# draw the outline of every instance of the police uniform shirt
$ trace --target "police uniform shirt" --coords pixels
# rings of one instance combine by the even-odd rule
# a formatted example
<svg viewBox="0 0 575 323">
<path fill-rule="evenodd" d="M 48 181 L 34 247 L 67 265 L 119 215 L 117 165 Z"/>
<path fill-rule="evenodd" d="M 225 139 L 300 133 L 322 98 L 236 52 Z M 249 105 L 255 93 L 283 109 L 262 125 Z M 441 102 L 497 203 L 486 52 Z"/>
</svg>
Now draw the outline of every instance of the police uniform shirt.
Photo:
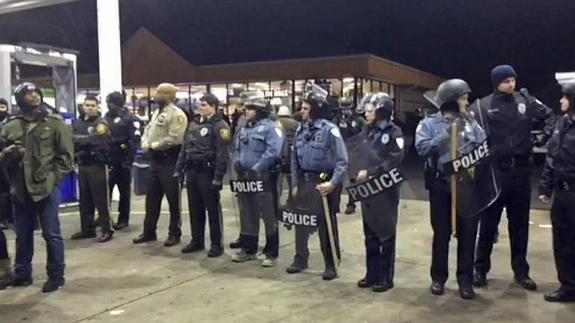
<svg viewBox="0 0 575 323">
<path fill-rule="evenodd" d="M 95 117 L 87 119 L 79 119 L 74 122 L 72 126 L 73 130 L 73 141 L 76 147 L 76 155 L 79 164 L 107 163 L 107 146 L 110 134 L 108 125 L 106 121 L 100 117 Z"/>
<path fill-rule="evenodd" d="M 357 156 L 360 158 L 367 158 L 368 172 L 368 176 L 375 176 L 380 173 L 400 166 L 403 156 L 404 141 L 401 130 L 394 123 L 387 121 L 383 121 L 374 126 L 368 126 L 367 131 L 367 145 L 370 152 L 369 156 Z"/>
<path fill-rule="evenodd" d="M 218 179 L 222 179 L 226 169 L 228 154 L 228 146 L 232 138 L 231 131 L 228 124 L 222 118 L 218 113 L 209 118 L 197 116 L 191 121 L 185 133 L 185 139 L 176 166 L 176 172 L 182 172 L 187 163 L 192 162 L 213 162 L 215 170 L 214 178 Z"/>
<path fill-rule="evenodd" d="M 184 112 L 173 104 L 169 104 L 162 109 L 158 109 L 153 113 L 150 121 L 146 127 L 141 140 L 143 148 L 148 148 L 155 151 L 161 151 L 173 148 L 182 144 L 187 125 L 187 119 Z"/>
<path fill-rule="evenodd" d="M 250 168 L 259 172 L 264 171 L 280 162 L 284 137 L 280 129 L 275 122 L 267 118 L 254 122 L 248 122 L 245 126 L 240 129 L 236 139 L 235 147 L 234 162 L 239 161 L 243 168 Z"/>
<path fill-rule="evenodd" d="M 111 162 L 115 164 L 121 163 L 125 161 L 131 165 L 141 136 L 141 122 L 139 118 L 124 108 L 118 115 L 110 112 L 106 114 L 105 119 L 108 124 L 111 138 L 110 140 L 109 151 Z"/>
<path fill-rule="evenodd" d="M 472 110 L 477 111 L 479 104 L 487 120 L 483 120 L 488 124 L 489 136 L 489 144 L 493 153 L 499 157 L 530 156 L 532 149 L 531 131 L 533 121 L 538 119 L 541 120 L 546 118 L 550 115 L 551 110 L 543 104 L 533 98 L 531 104 L 520 93 L 508 94 L 497 92 L 487 97 L 483 98 L 472 106 Z"/>
<path fill-rule="evenodd" d="M 333 172 L 330 182 L 335 186 L 339 185 L 343 180 L 348 168 L 348 156 L 345 144 L 337 126 L 323 119 L 320 119 L 302 123 L 296 132 L 292 157 L 292 181 L 297 187 L 298 175 L 307 172 Z"/>
<path fill-rule="evenodd" d="M 424 119 L 420 122 L 416 130 L 415 147 L 419 155 L 426 158 L 436 159 L 436 171 L 444 173 L 444 165 L 452 160 L 450 149 L 451 127 L 452 121 L 446 118 L 443 113 L 439 112 Z M 479 144 L 485 141 L 486 137 L 484 130 L 480 127 L 476 121 L 473 119 L 467 122 L 473 125 L 468 131 L 465 131 L 466 139 L 469 142 Z"/>
<path fill-rule="evenodd" d="M 350 116 L 346 117 L 347 116 L 339 115 L 335 121 L 336 124 L 339 128 L 342 136 L 344 140 L 355 135 L 359 133 L 363 130 L 366 123 L 362 117 L 355 115 Z"/>
<path fill-rule="evenodd" d="M 575 122 L 570 116 L 566 115 L 561 118 L 558 122 L 551 138 L 548 143 L 548 153 L 543 173 L 542 172 L 541 184 L 539 188 L 540 193 L 547 196 L 551 196 L 553 185 L 558 182 L 565 181 L 571 183 L 575 183 Z M 575 187 L 569 187 L 568 189 L 573 190 Z"/>
</svg>

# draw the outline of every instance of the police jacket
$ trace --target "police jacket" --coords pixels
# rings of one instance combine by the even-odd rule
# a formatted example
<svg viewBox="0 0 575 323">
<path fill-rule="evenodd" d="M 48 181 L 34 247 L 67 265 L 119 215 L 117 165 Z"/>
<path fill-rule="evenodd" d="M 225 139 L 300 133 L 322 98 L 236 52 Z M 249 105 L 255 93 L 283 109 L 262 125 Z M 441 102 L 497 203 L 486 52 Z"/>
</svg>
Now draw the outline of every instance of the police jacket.
<svg viewBox="0 0 575 323">
<path fill-rule="evenodd" d="M 345 144 L 337 126 L 323 118 L 301 123 L 296 132 L 295 136 L 291 162 L 292 178 L 293 185 L 297 186 L 299 176 L 304 173 L 308 172 L 317 173 L 326 172 L 332 175 L 330 181 L 335 186 L 339 185 L 343 180 L 346 175 L 349 164 L 347 150 Z"/>
<path fill-rule="evenodd" d="M 2 145 L 21 144 L 25 149 L 23 157 L 17 158 L 0 153 L 0 165 L 7 167 L 10 176 L 11 194 L 16 201 L 24 202 L 27 192 L 33 201 L 39 201 L 48 197 L 59 185 L 63 179 L 73 168 L 73 143 L 70 128 L 59 114 L 49 113 L 43 106 L 33 121 L 26 119 L 21 112 L 10 117 L 0 133 L 0 139 Z"/>
<path fill-rule="evenodd" d="M 111 165 L 122 165 L 126 167 L 131 167 L 140 141 L 141 131 L 141 120 L 125 108 L 118 112 L 112 111 L 106 112 L 105 119 L 109 128 L 110 134 L 109 149 L 108 153 L 109 159 Z"/>
<path fill-rule="evenodd" d="M 75 150 L 75 158 L 79 166 L 102 165 L 108 163 L 108 145 L 110 137 L 110 133 L 107 122 L 99 116 L 98 117 L 79 119 L 73 123 L 73 139 Z"/>
<path fill-rule="evenodd" d="M 551 138 L 548 142 L 548 152 L 545 165 L 540 182 L 539 189 L 539 193 L 551 197 L 554 185 L 563 183 L 568 186 L 563 188 L 571 190 L 575 190 L 575 120 L 571 117 L 565 114 L 558 122 Z"/>
<path fill-rule="evenodd" d="M 182 174 L 186 168 L 193 167 L 209 168 L 214 170 L 214 179 L 218 180 L 222 180 L 226 170 L 228 157 L 228 146 L 232 138 L 230 129 L 228 125 L 222 118 L 220 114 L 216 113 L 212 117 L 208 118 L 197 116 L 189 123 L 184 136 L 184 142 L 181 148 L 176 165 L 175 172 Z"/>
<path fill-rule="evenodd" d="M 341 134 L 344 140 L 355 135 L 359 133 L 365 128 L 366 122 L 362 117 L 356 114 L 349 116 L 345 116 L 339 113 L 334 120 L 334 122 L 339 128 Z"/>
<path fill-rule="evenodd" d="M 394 168 L 399 167 L 403 158 L 403 154 L 404 142 L 400 128 L 391 122 L 387 121 L 382 121 L 375 125 L 368 125 L 366 130 L 367 134 L 367 147 L 369 151 L 368 156 L 356 156 L 359 158 L 366 158 L 368 167 L 367 171 L 369 176 L 376 176 L 384 172 Z"/>
<path fill-rule="evenodd" d="M 446 174 L 445 164 L 452 160 L 450 145 L 451 145 L 451 127 L 453 121 L 445 117 L 442 111 L 431 115 L 420 121 L 417 127 L 415 137 L 415 147 L 418 154 L 422 157 L 426 158 L 426 168 L 437 174 L 433 177 L 441 177 Z M 474 119 L 468 116 L 467 123 L 471 125 L 466 131 L 460 131 L 459 133 L 464 135 L 465 142 L 472 144 L 471 149 L 474 144 L 480 144 L 484 142 L 486 138 L 485 132 Z"/>
<path fill-rule="evenodd" d="M 234 163 L 239 162 L 242 168 L 247 169 L 251 169 L 257 172 L 261 172 L 269 170 L 274 167 L 278 166 L 281 159 L 282 148 L 285 138 L 277 125 L 271 119 L 265 118 L 254 122 L 249 122 L 239 130 L 234 147 Z"/>
<path fill-rule="evenodd" d="M 482 120 L 481 123 L 485 123 L 488 136 L 488 142 L 491 148 L 492 153 L 496 159 L 503 159 L 511 157 L 526 157 L 531 155 L 532 147 L 531 133 L 533 122 L 537 120 L 542 120 L 550 116 L 551 110 L 545 105 L 531 96 L 525 96 L 516 92 L 512 94 L 507 94 L 496 91 L 496 92 L 475 102 L 471 108 L 472 110 L 482 109 L 483 113 L 479 115 L 486 116 L 486 120 Z"/>
</svg>

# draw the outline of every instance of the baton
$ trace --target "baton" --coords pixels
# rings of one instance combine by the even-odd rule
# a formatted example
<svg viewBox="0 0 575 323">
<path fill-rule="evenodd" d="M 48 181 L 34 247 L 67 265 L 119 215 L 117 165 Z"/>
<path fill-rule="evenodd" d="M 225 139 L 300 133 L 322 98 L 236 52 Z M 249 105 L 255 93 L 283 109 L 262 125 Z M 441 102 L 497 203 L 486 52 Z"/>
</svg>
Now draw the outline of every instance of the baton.
<svg viewBox="0 0 575 323">
<path fill-rule="evenodd" d="M 457 226 L 456 228 L 457 222 L 457 175 L 453 174 L 450 179 L 451 189 L 451 213 L 452 233 L 453 237 L 456 237 L 457 231 Z M 455 160 L 457 157 L 457 146 L 458 130 L 457 123 L 453 122 L 451 129 L 451 144 L 450 148 L 451 160 Z"/>
<path fill-rule="evenodd" d="M 334 268 L 337 276 L 337 269 L 339 266 L 340 260 L 337 256 L 336 248 L 333 225 L 331 218 L 329 206 L 327 196 L 321 195 L 323 204 L 324 214 L 326 221 L 328 236 L 331 251 L 331 255 L 334 263 Z M 321 173 L 319 177 L 322 182 L 326 182 L 329 178 L 329 175 L 326 173 Z"/>
</svg>

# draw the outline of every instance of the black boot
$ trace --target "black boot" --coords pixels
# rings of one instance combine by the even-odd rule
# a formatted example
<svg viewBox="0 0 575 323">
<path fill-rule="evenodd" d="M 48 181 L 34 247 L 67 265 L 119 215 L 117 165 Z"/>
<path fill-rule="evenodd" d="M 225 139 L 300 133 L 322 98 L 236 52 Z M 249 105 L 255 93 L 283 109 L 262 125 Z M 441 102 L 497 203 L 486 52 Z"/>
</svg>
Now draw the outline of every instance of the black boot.
<svg viewBox="0 0 575 323">
<path fill-rule="evenodd" d="M 430 292 L 434 295 L 443 295 L 444 293 L 444 284 L 442 283 L 437 282 L 433 281 L 430 287 Z"/>
<path fill-rule="evenodd" d="M 88 232 L 84 231 L 79 231 L 71 236 L 71 240 L 80 240 L 85 239 L 94 238 L 96 237 L 96 233 L 93 231 Z"/>
<path fill-rule="evenodd" d="M 157 239 L 156 235 L 155 234 L 151 235 L 147 234 L 142 234 L 137 237 L 138 238 L 133 239 L 133 243 L 135 244 L 139 244 L 149 242 L 156 241 Z"/>
<path fill-rule="evenodd" d="M 537 289 L 537 285 L 536 284 L 529 276 L 525 275 L 523 276 L 517 276 L 515 277 L 515 281 L 522 287 L 527 290 L 534 291 Z"/>
<path fill-rule="evenodd" d="M 559 302 L 564 303 L 571 302 L 575 302 L 575 291 L 573 291 L 569 292 L 561 288 L 557 289 L 559 290 L 552 291 L 545 294 L 544 297 L 545 301 L 550 302 Z"/>
<path fill-rule="evenodd" d="M 42 292 L 45 293 L 53 292 L 57 290 L 66 283 L 64 278 L 54 279 L 50 278 L 43 286 Z"/>
<path fill-rule="evenodd" d="M 169 235 L 167 239 L 165 240 L 164 245 L 165 247 L 169 247 L 174 246 L 180 243 L 180 237 L 173 235 Z"/>
<path fill-rule="evenodd" d="M 308 262 L 301 259 L 296 256 L 293 262 L 286 270 L 287 273 L 290 274 L 300 273 L 301 272 L 308 268 Z"/>
<path fill-rule="evenodd" d="M 182 249 L 181 252 L 184 254 L 196 252 L 204 250 L 205 248 L 204 244 L 200 242 L 192 240 L 189 244 Z"/>
<path fill-rule="evenodd" d="M 483 287 L 487 286 L 487 281 L 486 274 L 481 272 L 475 272 L 473 276 L 473 286 L 478 287 Z"/>
<path fill-rule="evenodd" d="M 461 298 L 466 300 L 470 300 L 474 298 L 475 298 L 475 293 L 473 288 L 471 284 L 460 284 L 459 287 L 459 293 Z"/>
<path fill-rule="evenodd" d="M 373 282 L 369 281 L 367 278 L 363 278 L 357 282 L 357 286 L 360 288 L 371 288 L 373 286 Z"/>
</svg>

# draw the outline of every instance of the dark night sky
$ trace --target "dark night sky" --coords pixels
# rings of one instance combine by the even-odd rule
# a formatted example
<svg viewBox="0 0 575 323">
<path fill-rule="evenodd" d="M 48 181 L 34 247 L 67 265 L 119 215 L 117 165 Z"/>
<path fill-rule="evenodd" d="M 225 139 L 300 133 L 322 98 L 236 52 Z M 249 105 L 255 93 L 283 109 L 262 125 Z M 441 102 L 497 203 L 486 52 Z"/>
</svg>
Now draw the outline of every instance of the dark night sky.
<svg viewBox="0 0 575 323">
<path fill-rule="evenodd" d="M 520 86 L 528 86 L 534 93 L 554 82 L 554 72 L 575 70 L 575 1 L 567 0 L 312 0 L 121 0 L 122 41 L 126 40 L 140 27 L 144 26 L 195 65 L 361 53 L 371 53 L 445 77 L 460 77 L 469 81 L 477 94 L 490 92 L 489 71 L 495 64 L 508 63 L 515 66 L 519 74 Z M 98 67 L 96 13 L 95 0 L 84 0 L 80 2 L 0 16 L 0 43 L 15 43 L 23 41 L 44 43 L 81 50 L 80 72 L 96 72 Z"/>
</svg>

